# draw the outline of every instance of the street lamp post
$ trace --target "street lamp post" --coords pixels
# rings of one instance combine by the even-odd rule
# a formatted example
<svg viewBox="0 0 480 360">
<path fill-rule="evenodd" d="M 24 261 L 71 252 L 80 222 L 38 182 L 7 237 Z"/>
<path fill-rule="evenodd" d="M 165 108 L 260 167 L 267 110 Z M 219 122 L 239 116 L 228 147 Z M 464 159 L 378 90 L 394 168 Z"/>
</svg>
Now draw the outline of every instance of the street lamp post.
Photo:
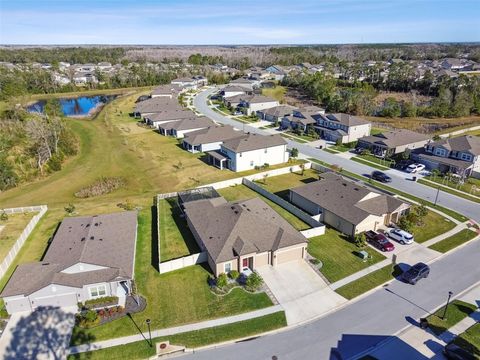
<svg viewBox="0 0 480 360">
<path fill-rule="evenodd" d="M 446 305 L 444 311 L 442 318 L 442 320 L 446 320 L 445 319 L 447 312 L 449 304 L 451 297 L 453 294 L 453 292 L 451 291 L 448 292 L 448 297 Z"/>
<path fill-rule="evenodd" d="M 150 319 L 146 319 L 146 323 L 148 327 L 149 337 L 149 344 L 151 348 L 153 346 L 152 341 L 151 333 L 151 329 L 150 325 L 151 321 Z"/>
<path fill-rule="evenodd" d="M 438 186 L 436 196 L 434 203 L 434 205 L 437 205 L 437 201 L 439 196 L 440 188 L 440 186 Z"/>
</svg>

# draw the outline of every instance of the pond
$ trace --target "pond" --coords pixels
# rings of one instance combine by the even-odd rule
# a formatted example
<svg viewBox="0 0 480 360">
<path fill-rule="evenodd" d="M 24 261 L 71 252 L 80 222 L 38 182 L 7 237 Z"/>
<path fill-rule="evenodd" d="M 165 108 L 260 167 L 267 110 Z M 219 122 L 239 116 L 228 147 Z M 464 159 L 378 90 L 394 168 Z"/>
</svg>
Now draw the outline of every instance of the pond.
<svg viewBox="0 0 480 360">
<path fill-rule="evenodd" d="M 98 95 L 94 96 L 85 96 L 74 98 L 58 98 L 59 103 L 64 115 L 70 117 L 81 117 L 93 115 L 97 111 L 105 104 L 113 100 L 118 95 Z M 46 104 L 46 100 L 40 100 L 26 108 L 30 112 L 36 112 L 43 113 Z"/>
</svg>

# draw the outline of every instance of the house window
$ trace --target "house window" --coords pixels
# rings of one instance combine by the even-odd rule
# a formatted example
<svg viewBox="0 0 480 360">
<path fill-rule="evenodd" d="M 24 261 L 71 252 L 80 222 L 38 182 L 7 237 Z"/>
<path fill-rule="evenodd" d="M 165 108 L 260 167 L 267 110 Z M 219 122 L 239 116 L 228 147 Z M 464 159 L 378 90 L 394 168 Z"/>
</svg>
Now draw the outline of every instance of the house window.
<svg viewBox="0 0 480 360">
<path fill-rule="evenodd" d="M 446 150 L 441 148 L 437 148 L 435 151 L 435 155 L 442 156 L 442 157 L 446 156 Z"/>
<path fill-rule="evenodd" d="M 229 273 L 231 270 L 231 263 L 229 262 L 230 263 L 225 263 L 224 266 L 224 271 L 225 273 Z"/>
<path fill-rule="evenodd" d="M 464 160 L 469 161 L 471 160 L 471 156 L 469 154 L 463 153 L 461 155 L 461 159 Z"/>
<path fill-rule="evenodd" d="M 254 166 L 254 161 L 252 161 L 254 160 L 250 161 L 250 166 Z"/>
<path fill-rule="evenodd" d="M 94 298 L 101 297 L 106 295 L 106 289 L 105 285 L 101 285 L 97 286 L 91 287 L 89 289 L 90 294 L 90 298 Z"/>
</svg>

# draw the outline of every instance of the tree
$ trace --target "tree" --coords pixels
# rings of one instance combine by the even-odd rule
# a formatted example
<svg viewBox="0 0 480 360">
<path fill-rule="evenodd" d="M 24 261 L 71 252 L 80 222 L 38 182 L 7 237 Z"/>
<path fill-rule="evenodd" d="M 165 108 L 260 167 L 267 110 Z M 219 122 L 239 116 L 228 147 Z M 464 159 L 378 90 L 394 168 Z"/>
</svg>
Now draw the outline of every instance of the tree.
<svg viewBox="0 0 480 360">
<path fill-rule="evenodd" d="M 410 221 L 406 215 L 403 215 L 397 223 L 398 227 L 403 230 L 408 232 L 411 233 L 413 226 L 412 222 Z"/>
<path fill-rule="evenodd" d="M 354 241 L 355 245 L 359 248 L 364 248 L 366 244 L 366 236 L 364 232 L 358 234 L 356 234 L 354 238 Z"/>
<path fill-rule="evenodd" d="M 290 157 L 294 159 L 296 159 L 298 157 L 299 153 L 298 149 L 296 148 L 292 148 L 290 152 Z"/>
</svg>

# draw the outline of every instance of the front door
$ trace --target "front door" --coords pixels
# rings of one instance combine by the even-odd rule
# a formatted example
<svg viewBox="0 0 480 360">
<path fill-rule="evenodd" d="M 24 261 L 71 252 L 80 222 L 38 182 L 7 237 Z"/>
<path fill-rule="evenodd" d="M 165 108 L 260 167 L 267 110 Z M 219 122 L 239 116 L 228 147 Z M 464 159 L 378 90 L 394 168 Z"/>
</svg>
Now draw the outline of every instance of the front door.
<svg viewBox="0 0 480 360">
<path fill-rule="evenodd" d="M 242 262 L 242 267 L 248 267 L 249 265 L 249 263 L 248 258 L 244 258 Z"/>
</svg>

